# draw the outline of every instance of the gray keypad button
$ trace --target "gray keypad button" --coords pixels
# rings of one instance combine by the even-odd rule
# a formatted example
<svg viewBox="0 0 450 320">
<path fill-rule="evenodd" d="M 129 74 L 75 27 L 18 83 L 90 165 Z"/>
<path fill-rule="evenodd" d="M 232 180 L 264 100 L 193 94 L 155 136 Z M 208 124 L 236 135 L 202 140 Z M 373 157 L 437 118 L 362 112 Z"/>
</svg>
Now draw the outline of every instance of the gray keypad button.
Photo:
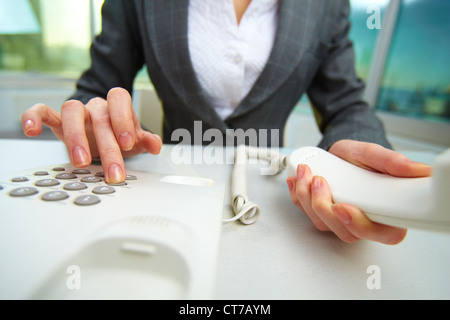
<svg viewBox="0 0 450 320">
<path fill-rule="evenodd" d="M 109 186 L 98 186 L 93 189 L 92 192 L 96 194 L 110 194 L 115 192 L 116 191 L 113 187 Z"/>
<path fill-rule="evenodd" d="M 77 182 L 72 182 L 65 184 L 63 187 L 63 189 L 70 191 L 76 191 L 83 190 L 87 188 L 87 185 L 85 183 Z"/>
<path fill-rule="evenodd" d="M 75 179 L 78 177 L 74 174 L 70 173 L 60 173 L 55 176 L 56 179 L 62 179 L 66 180 L 69 179 Z"/>
<path fill-rule="evenodd" d="M 137 180 L 137 177 L 133 175 L 127 175 L 126 178 L 126 180 Z"/>
<path fill-rule="evenodd" d="M 33 195 L 38 193 L 38 191 L 36 188 L 30 187 L 23 187 L 14 189 L 10 192 L 10 196 L 15 197 L 24 197 Z"/>
<path fill-rule="evenodd" d="M 91 171 L 88 169 L 75 169 L 71 172 L 74 174 L 91 174 Z"/>
<path fill-rule="evenodd" d="M 104 172 L 97 172 L 95 175 L 95 176 L 104 178 L 105 177 Z"/>
<path fill-rule="evenodd" d="M 65 171 L 65 168 L 63 167 L 56 167 L 51 170 L 55 171 L 60 172 L 62 171 Z"/>
<path fill-rule="evenodd" d="M 35 186 L 43 187 L 47 187 L 56 186 L 60 184 L 58 180 L 52 179 L 42 179 L 44 180 L 40 180 L 36 181 Z"/>
<path fill-rule="evenodd" d="M 86 176 L 88 177 L 84 177 L 80 180 L 83 182 L 90 183 L 94 183 L 101 182 L 102 180 L 101 178 L 94 176 Z"/>
<path fill-rule="evenodd" d="M 28 178 L 26 177 L 21 176 L 19 177 L 14 177 L 10 180 L 13 182 L 27 182 L 28 180 Z"/>
<path fill-rule="evenodd" d="M 76 204 L 82 206 L 87 206 L 94 205 L 100 202 L 100 198 L 94 195 L 84 195 L 77 197 L 74 202 Z"/>
<path fill-rule="evenodd" d="M 68 198 L 69 196 L 66 192 L 62 191 L 53 191 L 43 194 L 42 199 L 42 200 L 47 201 L 60 201 Z"/>
<path fill-rule="evenodd" d="M 33 175 L 38 176 L 45 176 L 50 174 L 46 171 L 37 171 L 33 173 L 35 174 Z"/>
</svg>

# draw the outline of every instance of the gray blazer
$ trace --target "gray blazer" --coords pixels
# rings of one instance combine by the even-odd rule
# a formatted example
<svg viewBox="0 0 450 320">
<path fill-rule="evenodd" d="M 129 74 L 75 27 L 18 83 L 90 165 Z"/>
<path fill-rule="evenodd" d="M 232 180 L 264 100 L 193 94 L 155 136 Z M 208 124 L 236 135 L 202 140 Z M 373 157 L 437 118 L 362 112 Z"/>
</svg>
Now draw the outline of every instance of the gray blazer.
<svg viewBox="0 0 450 320">
<path fill-rule="evenodd" d="M 103 21 L 102 33 L 95 39 L 91 48 L 92 65 L 81 77 L 77 85 L 77 91 L 71 98 L 87 103 L 92 97 L 105 97 L 110 88 L 120 86 L 132 92 L 133 82 L 138 71 L 145 65 L 163 106 L 164 112 L 164 142 L 169 144 L 173 130 L 183 128 L 194 134 L 194 121 L 202 121 L 202 129 L 217 128 L 224 133 L 228 129 L 275 129 L 283 132 L 286 121 L 292 110 L 305 92 L 313 105 L 317 123 L 324 136 L 319 146 L 326 149 L 339 139 L 350 139 L 377 143 L 389 147 L 381 122 L 362 99 L 364 85 L 357 77 L 354 70 L 354 54 L 352 44 L 348 38 L 350 6 L 348 0 L 280 0 L 278 29 L 274 46 L 266 66 L 253 88 L 231 115 L 225 120 L 221 120 L 209 103 L 196 77 L 189 55 L 187 31 L 188 0 L 106 0 L 102 9 Z M 278 144 L 282 145 L 282 133 Z"/>
</svg>

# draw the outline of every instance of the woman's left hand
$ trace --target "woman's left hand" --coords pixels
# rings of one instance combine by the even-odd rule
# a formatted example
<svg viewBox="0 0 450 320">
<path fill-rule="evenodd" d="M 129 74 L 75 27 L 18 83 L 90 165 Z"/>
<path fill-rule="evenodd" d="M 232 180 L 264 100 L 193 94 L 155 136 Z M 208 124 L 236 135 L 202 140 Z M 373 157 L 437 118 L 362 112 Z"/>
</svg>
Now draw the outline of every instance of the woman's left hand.
<svg viewBox="0 0 450 320">
<path fill-rule="evenodd" d="M 348 204 L 340 203 L 333 203 L 331 193 L 326 180 L 319 176 L 313 176 L 308 166 L 300 164 L 297 171 L 297 177 L 288 177 L 287 182 L 292 202 L 309 217 L 318 230 L 333 232 L 342 240 L 349 243 L 353 243 L 361 239 L 365 239 L 387 244 L 399 244 L 405 237 L 408 230 L 372 222 L 360 209 Z M 415 162 L 403 155 L 376 144 L 349 140 L 340 140 L 332 145 L 329 152 L 360 167 L 373 171 L 400 177 L 422 177 L 431 175 L 431 167 L 425 164 Z"/>
</svg>

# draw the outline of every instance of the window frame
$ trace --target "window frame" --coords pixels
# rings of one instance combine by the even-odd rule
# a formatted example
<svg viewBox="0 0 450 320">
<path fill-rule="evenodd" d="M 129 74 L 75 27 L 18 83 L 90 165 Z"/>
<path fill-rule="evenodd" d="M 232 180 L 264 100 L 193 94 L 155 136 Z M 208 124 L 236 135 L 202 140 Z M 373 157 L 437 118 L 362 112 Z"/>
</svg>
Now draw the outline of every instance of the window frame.
<svg viewBox="0 0 450 320">
<path fill-rule="evenodd" d="M 376 43 L 368 79 L 366 83 L 365 100 L 372 108 L 375 108 L 381 91 L 383 77 L 387 62 L 387 58 L 391 48 L 393 34 L 396 32 L 397 21 L 403 0 L 389 0 L 385 15 L 383 20 L 382 27 L 378 35 L 377 43 Z M 433 122 L 423 119 L 416 119 L 394 114 L 390 112 L 376 110 L 377 115 L 381 118 L 385 126 L 387 133 L 396 136 L 405 137 L 426 143 L 436 145 L 441 145 L 448 148 L 450 147 L 450 125 L 447 123 L 441 123 Z"/>
</svg>

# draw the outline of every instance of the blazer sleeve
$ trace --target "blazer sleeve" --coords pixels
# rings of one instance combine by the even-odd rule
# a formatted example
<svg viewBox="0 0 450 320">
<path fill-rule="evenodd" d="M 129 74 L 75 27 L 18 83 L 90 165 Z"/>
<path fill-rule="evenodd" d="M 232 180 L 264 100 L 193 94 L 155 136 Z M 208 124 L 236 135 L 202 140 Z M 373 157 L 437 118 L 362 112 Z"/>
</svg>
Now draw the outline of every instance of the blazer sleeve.
<svg viewBox="0 0 450 320">
<path fill-rule="evenodd" d="M 353 46 L 348 36 L 350 28 L 349 14 L 350 10 L 348 1 L 343 2 L 339 1 L 332 1 L 335 5 L 332 9 L 337 11 L 335 22 L 326 26 L 327 36 L 323 36 L 326 53 L 307 93 L 313 108 L 314 114 L 320 130 L 324 136 L 318 146 L 327 150 L 338 140 L 347 139 L 376 143 L 388 148 L 392 148 L 385 136 L 383 125 L 372 110 L 362 98 L 365 86 L 361 80 L 356 76 L 355 67 L 355 60 Z"/>
<path fill-rule="evenodd" d="M 140 34 L 134 8 L 134 1 L 112 0 L 106 0 L 102 7 L 102 32 L 94 40 L 91 46 L 90 52 L 91 58 L 91 65 L 89 69 L 82 74 L 76 86 L 77 90 L 71 98 L 87 103 L 91 99 L 95 97 L 101 97 L 106 98 L 108 91 L 114 87 L 121 87 L 127 89 L 131 95 L 135 76 L 144 64 L 143 52 L 139 34 Z"/>
</svg>

